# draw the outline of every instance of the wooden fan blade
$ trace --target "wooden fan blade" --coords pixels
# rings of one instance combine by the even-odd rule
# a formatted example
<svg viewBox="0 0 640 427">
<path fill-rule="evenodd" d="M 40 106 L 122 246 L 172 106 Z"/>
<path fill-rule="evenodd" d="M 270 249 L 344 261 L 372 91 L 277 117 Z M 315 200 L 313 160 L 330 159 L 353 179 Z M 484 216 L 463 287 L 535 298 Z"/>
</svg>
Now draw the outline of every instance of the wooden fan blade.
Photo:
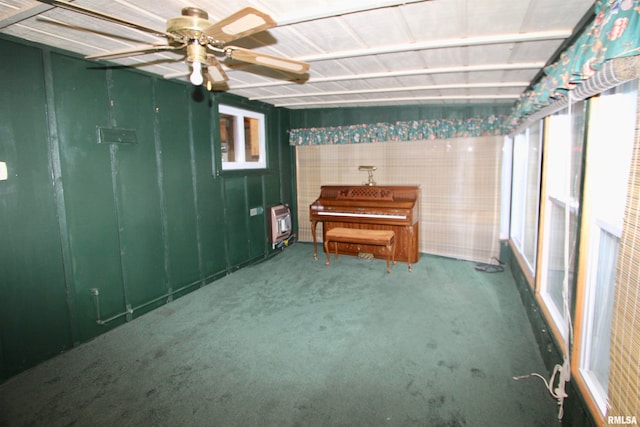
<svg viewBox="0 0 640 427">
<path fill-rule="evenodd" d="M 122 50 L 109 52 L 102 54 L 97 54 L 85 56 L 86 59 L 114 59 L 124 57 L 134 56 L 158 52 L 165 51 L 172 51 L 179 50 L 185 47 L 187 44 L 173 46 L 169 45 L 153 45 L 145 48 L 141 48 Z"/>
<path fill-rule="evenodd" d="M 213 55 L 207 55 L 207 67 L 205 75 L 208 81 L 210 81 L 212 84 L 224 82 L 228 80 L 228 77 L 217 60 Z"/>
<path fill-rule="evenodd" d="M 214 89 L 219 90 L 224 90 L 229 89 L 225 82 L 228 80 L 216 80 L 217 77 L 212 76 L 208 70 L 203 73 L 205 81 L 205 88 L 209 91 L 213 91 Z M 213 69 L 215 70 L 215 66 Z"/>
<path fill-rule="evenodd" d="M 126 20 L 82 6 L 62 0 L 37 0 L 43 3 L 48 4 L 96 18 L 122 25 L 155 35 L 172 39 L 179 39 L 176 35 L 145 26 L 131 21 Z"/>
<path fill-rule="evenodd" d="M 226 55 L 232 59 L 250 63 L 293 73 L 298 74 L 306 74 L 309 69 L 309 64 L 307 63 L 282 57 L 276 56 L 238 47 L 230 46 L 225 49 Z"/>
<path fill-rule="evenodd" d="M 247 7 L 205 29 L 203 34 L 219 42 L 227 42 L 251 35 L 277 26 L 276 22 L 267 14 L 251 7 Z"/>
</svg>

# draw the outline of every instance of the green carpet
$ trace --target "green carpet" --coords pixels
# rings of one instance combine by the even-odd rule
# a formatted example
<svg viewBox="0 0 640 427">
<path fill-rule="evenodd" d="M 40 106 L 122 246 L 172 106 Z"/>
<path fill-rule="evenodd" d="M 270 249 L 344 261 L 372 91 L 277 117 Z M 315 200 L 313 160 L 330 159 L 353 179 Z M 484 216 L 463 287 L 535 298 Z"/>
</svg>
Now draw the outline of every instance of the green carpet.
<svg viewBox="0 0 640 427">
<path fill-rule="evenodd" d="M 0 425 L 159 426 L 555 426 L 557 406 L 539 379 L 516 381 L 511 377 L 545 370 L 510 272 L 481 273 L 469 262 L 424 255 L 409 273 L 405 263 L 398 263 L 387 275 L 384 261 L 342 256 L 326 268 L 324 254 L 314 263 L 311 244 L 297 243 L 270 260 L 245 268 L 158 309 L 20 375 L 0 385 Z"/>
</svg>

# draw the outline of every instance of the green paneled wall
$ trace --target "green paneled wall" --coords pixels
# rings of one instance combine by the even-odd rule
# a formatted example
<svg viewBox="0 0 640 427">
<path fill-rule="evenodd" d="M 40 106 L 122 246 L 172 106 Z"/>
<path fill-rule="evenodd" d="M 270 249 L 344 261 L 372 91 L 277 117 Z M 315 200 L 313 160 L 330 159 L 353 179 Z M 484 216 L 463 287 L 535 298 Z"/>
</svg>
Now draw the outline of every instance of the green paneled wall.
<svg viewBox="0 0 640 427">
<path fill-rule="evenodd" d="M 22 370 L 71 346 L 72 342 L 65 275 L 56 208 L 56 200 L 52 176 L 47 119 L 44 73 L 40 50 L 12 43 L 0 42 L 0 72 L 2 76 L 0 95 L 0 160 L 7 163 L 9 179 L 0 183 L 0 350 L 1 374 Z"/>
<path fill-rule="evenodd" d="M 165 204 L 162 195 L 167 191 L 160 179 L 162 175 L 156 156 L 158 140 L 155 135 L 161 133 L 154 112 L 153 82 L 145 76 L 120 70 L 107 72 L 111 126 L 117 129 L 126 129 L 135 133 L 136 143 L 103 143 L 105 153 L 111 160 L 110 181 L 112 185 L 113 200 L 118 228 L 119 254 L 122 271 L 122 295 L 128 308 L 138 307 L 151 299 L 158 298 L 167 292 L 165 256 L 165 246 L 170 242 L 163 223 L 165 212 L 169 210 L 169 204 Z M 123 305 L 106 306 L 103 316 L 112 316 L 124 312 Z M 115 258 L 109 262 L 117 263 Z M 98 287 L 101 295 L 104 291 Z"/>
<path fill-rule="evenodd" d="M 72 346 L 85 341 L 268 254 L 272 248 L 267 244 L 266 215 L 268 206 L 295 198 L 291 172 L 292 152 L 287 142 L 288 111 L 224 94 L 211 95 L 180 82 L 166 81 L 134 71 L 104 67 L 60 52 L 29 45 L 4 36 L 0 40 L 2 81 L 0 87 L 0 160 L 8 163 L 10 178 L 0 182 L 0 304 L 0 379 L 5 379 Z M 220 171 L 216 110 L 219 100 L 266 113 L 269 168 L 261 171 L 224 173 Z M 250 208 L 258 208 L 257 214 L 251 215 Z"/>
<path fill-rule="evenodd" d="M 50 55 L 50 67 L 47 81 L 51 85 L 47 107 L 54 113 L 49 119 L 50 136 L 59 147 L 60 183 L 64 199 L 60 201 L 59 210 L 63 210 L 66 217 L 66 224 L 62 224 L 60 233 L 68 237 L 70 274 L 66 279 L 74 298 L 73 314 L 77 340 L 84 341 L 99 333 L 103 328 L 95 323 L 96 313 L 90 289 L 100 289 L 103 314 L 109 316 L 121 310 L 124 304 L 117 212 L 112 177 L 111 145 L 97 145 L 97 127 L 110 127 L 106 72 L 94 70 L 87 72 L 85 62 L 54 53 Z"/>
<path fill-rule="evenodd" d="M 214 178 L 212 148 L 213 134 L 211 128 L 211 109 L 208 102 L 192 100 L 191 91 L 187 90 L 190 121 L 195 125 L 190 127 L 191 145 L 191 162 L 195 178 L 194 193 L 194 199 L 196 210 L 197 233 L 199 252 L 200 279 L 208 283 L 227 268 L 225 240 L 226 240 L 225 213 L 225 207 L 223 203 L 223 180 Z"/>
<path fill-rule="evenodd" d="M 249 251 L 252 257 L 257 256 L 265 251 L 267 239 L 263 232 L 266 224 L 266 212 L 264 208 L 264 193 L 262 183 L 262 177 L 254 175 L 247 177 L 246 187 L 247 189 L 247 206 L 250 213 L 248 219 L 248 229 L 249 233 L 248 237 Z"/>
<path fill-rule="evenodd" d="M 224 203 L 228 219 L 226 226 L 228 237 L 227 242 L 228 262 L 232 265 L 240 265 L 246 258 L 246 254 L 250 251 L 249 238 L 249 221 L 247 213 L 249 211 L 247 199 L 247 195 L 245 191 L 247 184 L 245 176 L 234 176 L 225 180 L 225 194 Z M 230 213 L 238 213 L 236 216 Z"/>
<path fill-rule="evenodd" d="M 164 204 L 164 220 L 168 245 L 166 249 L 168 261 L 168 283 L 170 289 L 176 289 L 198 281 L 200 277 L 198 238 L 199 234 L 197 226 L 197 206 L 195 202 L 194 182 L 197 178 L 192 166 L 192 143 L 187 126 L 177 126 L 177 123 L 190 123 L 189 109 L 184 108 L 190 88 L 184 85 L 161 80 L 157 82 L 155 92 L 158 146 L 162 153 L 160 170 Z M 206 171 L 205 179 L 212 179 L 210 171 Z M 178 104 L 183 108 L 175 108 Z"/>
</svg>

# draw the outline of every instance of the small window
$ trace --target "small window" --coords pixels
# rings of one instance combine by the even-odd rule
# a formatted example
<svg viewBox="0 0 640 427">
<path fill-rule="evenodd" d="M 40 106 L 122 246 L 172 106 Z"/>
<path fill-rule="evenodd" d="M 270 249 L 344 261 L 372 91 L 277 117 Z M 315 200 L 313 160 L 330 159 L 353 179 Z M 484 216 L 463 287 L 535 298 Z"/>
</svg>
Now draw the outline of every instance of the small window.
<svg viewBox="0 0 640 427">
<path fill-rule="evenodd" d="M 264 114 L 254 112 L 224 105 L 219 105 L 220 144 L 223 170 L 254 169 L 266 168 L 265 131 Z"/>
</svg>

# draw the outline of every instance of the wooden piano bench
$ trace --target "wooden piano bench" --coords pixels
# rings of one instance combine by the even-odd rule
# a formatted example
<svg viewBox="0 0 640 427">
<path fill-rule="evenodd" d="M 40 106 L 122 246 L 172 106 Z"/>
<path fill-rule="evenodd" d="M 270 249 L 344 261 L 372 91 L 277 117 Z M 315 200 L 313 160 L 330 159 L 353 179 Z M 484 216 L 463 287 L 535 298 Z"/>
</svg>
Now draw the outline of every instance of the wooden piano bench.
<svg viewBox="0 0 640 427">
<path fill-rule="evenodd" d="M 334 242 L 336 260 L 338 257 L 337 242 L 368 245 L 383 246 L 387 248 L 387 256 L 386 260 L 387 268 L 387 272 L 391 274 L 390 263 L 390 259 L 395 266 L 395 234 L 393 230 L 380 230 L 362 229 L 344 228 L 339 227 L 328 230 L 325 235 L 324 246 L 327 257 L 326 265 L 330 265 L 330 242 Z"/>
</svg>

